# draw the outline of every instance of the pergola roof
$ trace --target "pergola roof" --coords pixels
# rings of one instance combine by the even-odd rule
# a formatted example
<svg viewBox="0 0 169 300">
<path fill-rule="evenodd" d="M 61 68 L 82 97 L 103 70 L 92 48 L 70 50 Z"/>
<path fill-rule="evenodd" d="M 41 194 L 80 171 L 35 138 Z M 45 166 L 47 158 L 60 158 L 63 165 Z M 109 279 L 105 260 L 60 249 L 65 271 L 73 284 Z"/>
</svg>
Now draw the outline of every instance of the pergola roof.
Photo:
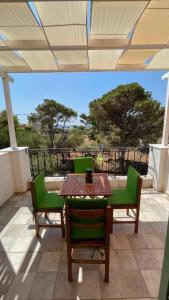
<svg viewBox="0 0 169 300">
<path fill-rule="evenodd" d="M 22 0 L 8 1 L 0 1 L 0 71 L 11 72 L 76 71 L 100 71 L 123 70 L 152 70 L 169 69 L 169 0 L 107 0 L 103 1 L 99 0 L 88 1 L 82 0 L 50 1 L 26 1 Z"/>
</svg>

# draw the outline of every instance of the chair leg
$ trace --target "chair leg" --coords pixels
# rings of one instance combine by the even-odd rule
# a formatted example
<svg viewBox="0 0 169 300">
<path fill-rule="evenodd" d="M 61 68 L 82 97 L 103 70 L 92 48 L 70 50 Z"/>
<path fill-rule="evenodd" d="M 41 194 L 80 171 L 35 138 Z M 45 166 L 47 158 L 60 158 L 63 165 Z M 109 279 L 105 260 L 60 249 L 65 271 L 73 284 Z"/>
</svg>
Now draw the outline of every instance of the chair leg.
<svg viewBox="0 0 169 300">
<path fill-rule="evenodd" d="M 67 252 L 68 266 L 68 278 L 69 282 L 72 282 L 73 281 L 72 270 L 72 260 L 71 249 L 72 251 L 71 247 L 68 246 L 67 248 Z"/>
<path fill-rule="evenodd" d="M 111 229 L 111 233 L 113 233 L 113 219 L 114 209 L 112 207 L 112 220 Z"/>
<path fill-rule="evenodd" d="M 62 237 L 65 237 L 65 230 L 64 221 L 63 210 L 61 210 L 60 213 L 61 219 L 62 233 Z"/>
<path fill-rule="evenodd" d="M 137 233 L 138 233 L 139 219 L 139 208 L 137 208 L 136 211 L 136 215 L 135 224 L 135 228 L 134 232 Z"/>
<path fill-rule="evenodd" d="M 109 281 L 109 248 L 106 248 L 105 251 L 105 282 L 108 283 Z"/>
<path fill-rule="evenodd" d="M 37 213 L 34 213 L 34 217 L 36 230 L 36 234 L 37 238 L 40 238 L 39 230 L 38 217 Z"/>
<path fill-rule="evenodd" d="M 129 209 L 127 209 L 127 214 L 129 217 Z"/>
<path fill-rule="evenodd" d="M 45 213 L 45 219 L 49 218 L 48 217 L 48 215 L 46 211 Z"/>
</svg>

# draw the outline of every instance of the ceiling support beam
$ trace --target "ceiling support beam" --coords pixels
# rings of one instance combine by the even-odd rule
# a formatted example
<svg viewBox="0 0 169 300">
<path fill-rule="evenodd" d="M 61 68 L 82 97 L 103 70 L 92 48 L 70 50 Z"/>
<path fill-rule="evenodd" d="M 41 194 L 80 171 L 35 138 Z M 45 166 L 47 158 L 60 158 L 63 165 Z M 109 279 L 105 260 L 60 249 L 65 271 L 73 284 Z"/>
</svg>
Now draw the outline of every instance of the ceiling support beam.
<svg viewBox="0 0 169 300">
<path fill-rule="evenodd" d="M 9 82 L 14 82 L 13 78 L 6 73 L 0 73 L 0 77 L 2 77 L 3 86 L 5 99 L 6 107 L 7 116 L 8 124 L 9 133 L 10 141 L 10 146 L 13 148 L 17 148 L 16 133 L 15 134 L 14 120 L 12 110 L 11 97 L 10 93 L 10 89 Z"/>
<path fill-rule="evenodd" d="M 0 51 L 22 51 L 26 50 L 30 51 L 41 50 L 41 51 L 46 50 L 52 50 L 50 51 L 57 50 L 61 51 L 72 50 L 95 50 L 118 49 L 131 50 L 131 49 L 135 50 L 139 49 L 142 50 L 155 49 L 160 50 L 165 49 L 169 49 L 169 43 L 167 44 L 141 45 L 133 45 L 129 44 L 129 40 L 127 39 L 101 39 L 97 40 L 93 39 L 88 39 L 88 44 L 84 45 L 78 45 L 66 46 L 62 45 L 58 46 L 52 46 L 47 44 L 45 40 L 41 40 L 37 41 L 33 40 L 27 40 L 23 41 L 15 40 L 12 41 L 6 40 L 2 46 L 0 43 Z"/>
</svg>

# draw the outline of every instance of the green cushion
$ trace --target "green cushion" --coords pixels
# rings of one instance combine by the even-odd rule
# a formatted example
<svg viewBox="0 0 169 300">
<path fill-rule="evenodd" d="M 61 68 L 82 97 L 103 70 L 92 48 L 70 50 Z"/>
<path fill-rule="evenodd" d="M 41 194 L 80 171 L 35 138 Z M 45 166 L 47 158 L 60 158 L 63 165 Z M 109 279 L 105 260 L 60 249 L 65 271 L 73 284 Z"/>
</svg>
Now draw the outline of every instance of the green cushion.
<svg viewBox="0 0 169 300">
<path fill-rule="evenodd" d="M 38 175 L 34 177 L 32 182 L 35 195 L 35 207 L 37 208 L 45 193 L 45 183 L 44 178 L 45 178 L 43 173 L 42 173 L 38 174 Z"/>
<path fill-rule="evenodd" d="M 87 218 L 86 217 L 82 218 L 78 218 L 74 216 L 70 215 L 70 221 L 74 223 L 74 226 L 72 223 L 71 230 L 71 238 L 74 239 L 100 239 L 105 238 L 105 227 L 104 225 L 105 221 L 105 217 L 98 216 L 96 217 L 91 216 Z M 83 209 L 87 210 L 94 209 L 101 209 L 106 207 L 107 205 L 108 200 L 106 199 L 76 199 L 78 198 L 72 199 L 65 199 L 67 206 L 68 204 L 70 208 L 77 209 Z M 85 224 L 89 226 L 86 228 L 81 227 L 77 227 L 78 224 Z M 100 227 L 93 227 L 89 225 L 96 224 L 97 223 L 103 223 L 98 226 Z"/>
<path fill-rule="evenodd" d="M 73 240 L 84 239 L 101 239 L 105 238 L 105 227 L 103 226 L 98 227 L 100 228 L 93 228 L 89 226 L 88 229 L 79 228 L 79 227 L 72 226 L 71 229 L 71 237 Z"/>
<path fill-rule="evenodd" d="M 60 196 L 56 193 L 50 193 L 45 191 L 45 178 L 43 173 L 41 173 L 34 177 L 32 182 L 35 196 L 34 210 L 43 209 L 48 209 L 63 208 L 64 204 L 64 198 Z"/>
<path fill-rule="evenodd" d="M 79 158 L 75 158 L 74 161 L 75 173 L 86 173 L 84 172 L 88 169 L 94 170 L 93 164 L 93 160 L 92 157 L 81 157 Z"/>
<path fill-rule="evenodd" d="M 137 203 L 138 183 L 139 174 L 134 168 L 129 166 L 127 176 L 127 184 L 125 189 L 120 189 L 114 190 L 112 191 L 113 195 L 108 198 L 108 204 L 113 205 L 130 205 L 134 204 L 133 205 Z"/>
<path fill-rule="evenodd" d="M 127 174 L 127 180 L 126 191 L 131 198 L 133 198 L 133 201 L 137 201 L 138 184 L 138 179 L 140 175 L 139 174 L 133 167 L 129 166 Z"/>
<path fill-rule="evenodd" d="M 133 206 L 136 202 L 135 199 L 128 194 L 125 189 L 120 190 L 120 189 L 118 190 L 113 190 L 113 195 L 108 197 L 108 204 L 111 205 L 122 205 L 133 204 Z"/>
<path fill-rule="evenodd" d="M 44 195 L 37 208 L 40 209 L 48 209 L 63 208 L 64 206 L 64 198 L 60 196 L 55 193 L 46 192 Z"/>
</svg>

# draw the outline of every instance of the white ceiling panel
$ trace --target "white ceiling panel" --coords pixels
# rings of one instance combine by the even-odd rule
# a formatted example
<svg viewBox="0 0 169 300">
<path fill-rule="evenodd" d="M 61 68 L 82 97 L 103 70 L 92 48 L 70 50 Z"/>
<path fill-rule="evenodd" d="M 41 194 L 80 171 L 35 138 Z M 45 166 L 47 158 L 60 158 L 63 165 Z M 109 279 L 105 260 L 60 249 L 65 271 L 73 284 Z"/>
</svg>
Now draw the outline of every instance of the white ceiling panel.
<svg viewBox="0 0 169 300">
<path fill-rule="evenodd" d="M 87 26 L 79 25 L 81 26 L 75 25 L 69 25 L 67 26 L 59 26 L 45 27 L 45 31 L 50 45 L 55 46 L 82 46 L 87 44 L 86 27 Z"/>
<path fill-rule="evenodd" d="M 148 8 L 169 8 L 169 0 L 154 0 L 150 1 L 150 2 L 148 6 Z"/>
<path fill-rule="evenodd" d="M 60 1 L 52 2 L 38 1 L 40 2 L 35 2 L 35 4 L 42 22 L 43 26 L 63 25 L 72 24 L 86 24 L 87 3 L 87 1 Z"/>
<path fill-rule="evenodd" d="M 138 49 L 136 50 L 129 50 L 125 51 L 123 55 L 120 58 L 118 64 L 141 64 L 145 63 L 145 61 L 149 59 L 155 55 L 159 50 L 155 49 Z"/>
<path fill-rule="evenodd" d="M 68 51 L 53 51 L 56 58 L 58 64 L 61 65 L 66 65 L 87 64 L 88 62 L 87 51 L 80 50 L 70 51 L 66 50 Z"/>
<path fill-rule="evenodd" d="M 89 57 L 89 69 L 104 69 L 110 70 L 115 69 L 119 58 L 121 55 L 123 51 L 124 50 L 90 50 L 88 51 Z"/>
<path fill-rule="evenodd" d="M 37 25 L 37 23 L 27 3 L 0 3 L 0 26 L 20 26 Z"/>
<path fill-rule="evenodd" d="M 44 33 L 43 33 L 41 28 L 37 26 L 21 26 L 17 27 L 0 27 L 0 34 L 3 34 L 7 39 L 12 40 L 44 40 L 46 39 Z"/>
<path fill-rule="evenodd" d="M 127 36 L 132 29 L 136 22 L 148 3 L 148 1 L 97 1 L 97 0 L 92 2 L 92 6 L 91 29 L 91 39 L 93 35 L 115 35 L 119 36 L 122 35 Z"/>
<path fill-rule="evenodd" d="M 5 67 L 22 66 L 26 66 L 25 61 L 21 59 L 18 55 L 11 51 L 0 51 L 0 65 Z"/>
<path fill-rule="evenodd" d="M 147 69 L 165 69 L 169 68 L 169 49 L 164 49 L 162 50 L 156 54 L 147 67 Z"/>
<path fill-rule="evenodd" d="M 137 24 L 132 40 L 131 44 L 134 45 L 149 45 L 160 44 L 164 44 L 168 43 L 169 39 L 169 9 L 146 9 L 144 13 Z"/>
<path fill-rule="evenodd" d="M 57 65 L 56 65 L 54 57 L 51 51 L 46 50 L 44 51 L 23 51 L 22 50 L 21 55 L 25 60 L 29 66 L 32 70 L 58 70 Z"/>
</svg>

